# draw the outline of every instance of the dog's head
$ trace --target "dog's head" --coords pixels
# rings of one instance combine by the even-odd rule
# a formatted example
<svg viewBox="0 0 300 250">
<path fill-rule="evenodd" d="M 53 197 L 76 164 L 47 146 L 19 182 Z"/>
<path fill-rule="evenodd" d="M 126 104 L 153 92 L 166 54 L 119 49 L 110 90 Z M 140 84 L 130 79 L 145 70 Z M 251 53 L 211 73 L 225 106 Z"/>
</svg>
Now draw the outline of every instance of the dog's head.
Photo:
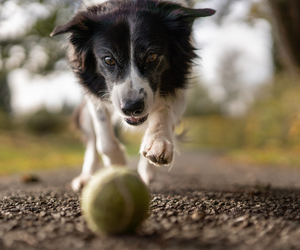
<svg viewBox="0 0 300 250">
<path fill-rule="evenodd" d="M 189 73 L 191 62 L 195 57 L 194 48 L 190 40 L 190 36 L 193 22 L 196 18 L 213 15 L 215 11 L 210 9 L 189 9 L 173 3 L 163 2 L 157 2 L 150 0 L 139 0 L 137 1 L 112 1 L 86 9 L 77 13 L 72 20 L 65 24 L 57 26 L 51 35 L 53 36 L 65 33 L 71 33 L 70 39 L 73 67 L 83 85 L 93 94 L 105 100 L 111 101 L 116 110 L 121 114 L 126 122 L 131 125 L 140 125 L 145 121 L 157 96 L 168 96 L 176 94 L 176 90 L 185 87 L 187 74 Z"/>
</svg>

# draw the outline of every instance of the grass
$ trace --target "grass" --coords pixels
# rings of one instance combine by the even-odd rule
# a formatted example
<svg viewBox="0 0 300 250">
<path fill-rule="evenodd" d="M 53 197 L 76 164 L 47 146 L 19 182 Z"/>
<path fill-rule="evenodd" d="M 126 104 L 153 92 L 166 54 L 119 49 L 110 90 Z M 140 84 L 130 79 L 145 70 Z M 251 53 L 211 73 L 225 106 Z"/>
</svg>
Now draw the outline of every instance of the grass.
<svg viewBox="0 0 300 250">
<path fill-rule="evenodd" d="M 244 164 L 252 164 L 261 166 L 284 167 L 295 167 L 300 168 L 300 149 L 269 148 L 260 149 L 254 148 L 249 148 L 247 149 L 239 149 L 229 151 L 225 159 L 232 162 Z"/>
<path fill-rule="evenodd" d="M 278 145 L 268 143 L 263 147 L 250 147 L 245 144 L 245 125 L 245 121 L 240 119 L 229 119 L 219 116 L 206 116 L 202 117 L 185 117 L 180 125 L 177 129 L 178 134 L 187 128 L 187 132 L 186 136 L 187 142 L 182 144 L 181 148 L 189 150 L 218 149 L 226 149 L 227 155 L 224 157 L 231 162 L 237 162 L 243 164 L 269 165 L 276 166 L 293 166 L 300 167 L 300 147 L 278 147 Z M 78 135 L 74 135 L 74 131 L 43 136 L 39 136 L 19 130 L 0 130 L 0 175 L 5 175 L 47 169 L 52 169 L 64 167 L 77 167 L 82 164 L 84 155 L 84 146 Z M 123 144 L 125 144 L 128 155 L 138 155 L 140 145 L 143 133 L 139 133 L 120 130 L 119 135 Z"/>
<path fill-rule="evenodd" d="M 83 158 L 84 149 L 82 143 L 78 140 L 67 135 L 61 135 L 60 137 L 51 135 L 40 137 L 17 131 L 0 131 L 0 175 L 15 174 L 15 173 L 35 171 L 35 170 L 50 169 L 62 167 L 72 167 L 81 165 Z"/>
<path fill-rule="evenodd" d="M 57 134 L 50 134 L 43 136 L 38 136 L 31 133 L 20 130 L 0 130 L 0 175 L 5 175 L 23 173 L 49 169 L 68 168 L 81 166 L 83 161 L 85 148 L 84 145 L 77 134 L 74 135 L 74 131 L 69 131 Z M 139 151 L 140 140 L 136 137 L 142 135 L 134 135 L 133 139 L 126 143 L 127 155 L 137 155 Z M 130 133 L 128 137 L 130 139 Z"/>
</svg>

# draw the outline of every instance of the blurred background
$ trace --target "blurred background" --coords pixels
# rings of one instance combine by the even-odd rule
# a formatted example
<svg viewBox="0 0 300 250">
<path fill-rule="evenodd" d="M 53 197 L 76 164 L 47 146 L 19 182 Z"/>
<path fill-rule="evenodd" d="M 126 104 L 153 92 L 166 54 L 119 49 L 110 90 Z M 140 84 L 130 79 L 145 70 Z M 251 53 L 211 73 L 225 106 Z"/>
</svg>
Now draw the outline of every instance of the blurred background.
<svg viewBox="0 0 300 250">
<path fill-rule="evenodd" d="M 196 61 L 188 95 L 188 108 L 178 131 L 188 127 L 188 142 L 183 146 L 183 150 L 216 150 L 224 152 L 224 160 L 236 162 L 278 166 L 300 166 L 300 80 L 299 76 L 300 56 L 300 3 L 296 0 L 204 0 L 195 2 L 195 8 L 212 8 L 218 10 L 216 15 L 196 21 L 194 27 L 194 37 L 200 59 Z M 66 37 L 51 38 L 49 35 L 56 25 L 67 22 L 79 5 L 79 1 L 67 0 L 0 0 L 0 175 L 45 169 L 80 166 L 83 159 L 84 147 L 80 139 L 80 134 L 72 126 L 72 112 L 81 99 L 82 90 L 73 75 L 65 59 Z M 129 155 L 138 154 L 140 142 L 136 135 L 118 129 L 118 136 L 127 147 Z"/>
</svg>

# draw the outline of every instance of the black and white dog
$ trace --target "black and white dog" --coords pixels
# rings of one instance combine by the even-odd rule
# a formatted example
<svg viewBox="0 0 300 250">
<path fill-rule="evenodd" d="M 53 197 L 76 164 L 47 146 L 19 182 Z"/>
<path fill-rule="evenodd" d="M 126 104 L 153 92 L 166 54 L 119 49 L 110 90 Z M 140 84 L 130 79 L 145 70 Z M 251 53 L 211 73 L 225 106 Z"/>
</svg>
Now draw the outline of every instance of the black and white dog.
<svg viewBox="0 0 300 250">
<path fill-rule="evenodd" d="M 163 166 L 172 164 L 174 151 L 174 130 L 185 109 L 185 92 L 192 62 L 196 56 L 191 39 L 192 24 L 196 18 L 210 16 L 216 12 L 210 9 L 193 9 L 186 7 L 187 3 L 176 3 L 152 0 L 114 0 L 112 1 L 91 1 L 81 8 L 68 23 L 57 26 L 51 35 L 53 36 L 65 33 L 70 33 L 69 39 L 70 43 L 69 58 L 75 73 L 86 90 L 85 99 L 80 115 L 80 121 L 81 127 L 87 137 L 87 144 L 82 173 L 72 181 L 73 190 L 78 190 L 86 183 L 91 176 L 95 167 L 98 163 L 98 153 L 100 153 L 105 166 L 118 165 L 126 165 L 126 159 L 124 155 L 124 149 L 115 136 L 112 123 L 112 116 L 117 114 L 129 127 L 145 126 L 146 129 L 140 151 L 141 157 L 138 167 L 138 172 L 147 185 L 153 177 L 150 165 Z"/>
</svg>

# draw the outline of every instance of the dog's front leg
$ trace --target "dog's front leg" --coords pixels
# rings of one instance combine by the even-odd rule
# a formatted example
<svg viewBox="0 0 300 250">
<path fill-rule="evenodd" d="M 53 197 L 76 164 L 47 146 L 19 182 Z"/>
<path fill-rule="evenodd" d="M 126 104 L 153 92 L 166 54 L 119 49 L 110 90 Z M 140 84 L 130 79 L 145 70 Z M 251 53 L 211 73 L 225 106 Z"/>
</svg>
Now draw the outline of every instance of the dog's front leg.
<svg viewBox="0 0 300 250">
<path fill-rule="evenodd" d="M 86 149 L 84 157 L 84 161 L 81 174 L 75 178 L 73 180 L 71 184 L 73 190 L 75 191 L 79 191 L 88 181 L 91 177 L 99 162 L 99 158 L 96 146 L 96 136 L 90 113 L 86 105 L 83 105 L 81 111 L 77 111 L 80 113 L 80 127 L 85 136 L 86 140 Z"/>
<path fill-rule="evenodd" d="M 109 167 L 112 165 L 126 165 L 126 160 L 124 151 L 123 147 L 119 142 L 116 137 L 114 133 L 113 127 L 111 123 L 110 115 L 105 105 L 95 106 L 87 97 L 86 105 L 83 110 L 82 114 L 82 118 L 83 122 L 81 125 L 83 131 L 87 138 L 87 142 L 83 166 L 81 174 L 77 177 L 73 179 L 72 184 L 72 189 L 75 191 L 79 191 L 88 181 L 91 177 L 95 169 L 98 164 L 98 153 L 101 154 L 104 166 Z"/>
<path fill-rule="evenodd" d="M 164 100 L 160 103 L 159 107 L 156 112 L 152 113 L 151 117 L 149 117 L 149 125 L 146 131 L 141 148 L 141 154 L 149 160 L 149 162 L 157 166 L 170 165 L 172 164 L 174 152 L 174 133 L 175 127 L 183 113 L 185 109 L 185 95 L 184 91 L 180 91 L 182 92 L 178 92 L 176 97 L 169 100 Z M 141 171 L 143 170 L 142 164 L 138 171 L 144 172 L 146 177 L 145 170 Z M 143 179 L 148 179 L 144 177 Z"/>
<path fill-rule="evenodd" d="M 144 182 L 145 184 L 149 185 L 150 182 L 154 179 L 155 171 L 155 166 L 150 163 L 147 158 L 146 158 L 142 155 L 141 154 L 140 159 L 138 165 L 138 172 L 140 176 Z"/>
<path fill-rule="evenodd" d="M 117 138 L 116 138 L 111 120 L 110 114 L 104 104 L 100 105 L 95 105 L 91 100 L 87 100 L 87 105 L 91 115 L 96 136 L 96 146 L 99 153 L 102 157 L 103 162 L 105 167 L 109 167 L 113 165 L 126 166 L 126 160 L 124 147 L 120 143 Z"/>
<path fill-rule="evenodd" d="M 168 165 L 172 163 L 173 157 L 173 151 L 174 147 L 173 142 L 173 134 L 175 126 L 173 120 L 170 116 L 169 112 L 171 112 L 169 108 L 165 107 L 156 114 L 152 121 L 150 121 L 149 126 L 145 134 L 144 139 L 142 144 L 141 153 L 153 164 L 157 166 Z"/>
</svg>

